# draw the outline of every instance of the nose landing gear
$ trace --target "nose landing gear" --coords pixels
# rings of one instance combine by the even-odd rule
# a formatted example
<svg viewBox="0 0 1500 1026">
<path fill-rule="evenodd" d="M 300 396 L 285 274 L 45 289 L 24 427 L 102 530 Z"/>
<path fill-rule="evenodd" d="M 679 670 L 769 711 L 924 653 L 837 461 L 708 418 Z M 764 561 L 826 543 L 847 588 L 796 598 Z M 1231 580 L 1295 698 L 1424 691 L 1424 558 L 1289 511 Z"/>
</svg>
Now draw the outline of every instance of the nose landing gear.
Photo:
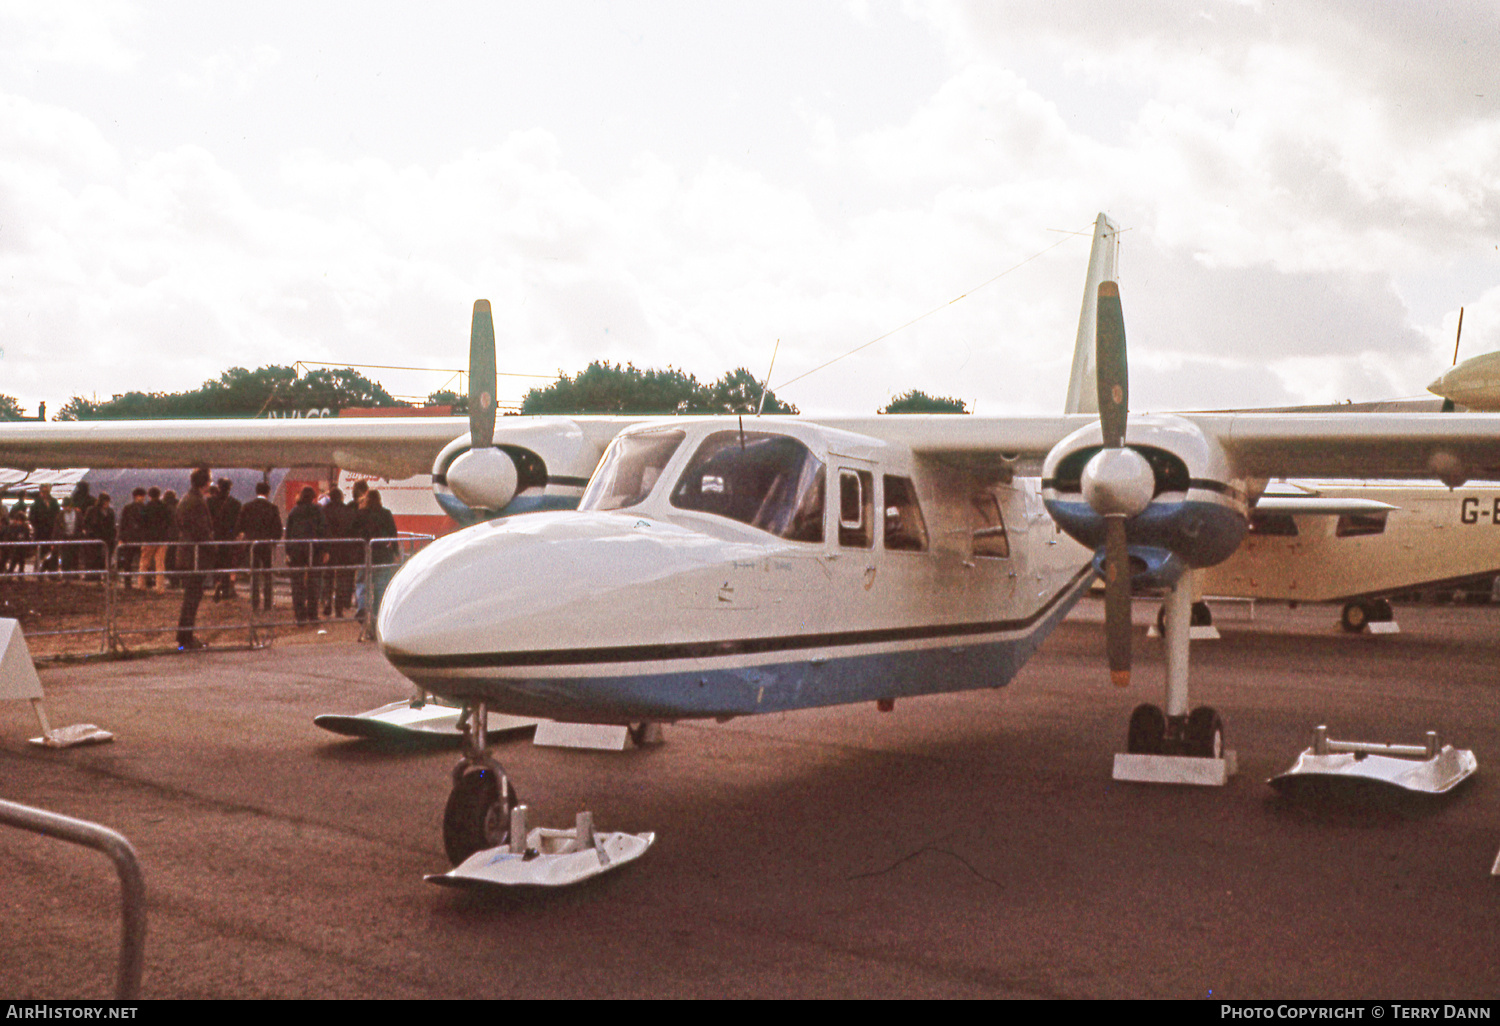
<svg viewBox="0 0 1500 1026">
<path fill-rule="evenodd" d="M 445 808 L 443 831 L 445 851 L 452 864 L 458 865 L 475 852 L 507 843 L 509 836 L 510 813 L 519 803 L 518 795 L 502 767 L 488 755 L 486 734 L 487 710 L 483 702 L 466 706 L 458 724 L 464 739 L 464 755 L 453 771 L 454 784 Z"/>
<path fill-rule="evenodd" d="M 1189 643 L 1194 612 L 1192 600 L 1192 570 L 1185 572 L 1164 602 L 1163 633 L 1166 649 L 1166 710 L 1151 704 L 1140 704 L 1130 715 L 1126 753 L 1115 756 L 1114 779 L 1137 782 L 1223 785 L 1235 771 L 1235 754 L 1225 748 L 1223 720 L 1212 707 L 1200 706 L 1189 712 Z"/>
</svg>

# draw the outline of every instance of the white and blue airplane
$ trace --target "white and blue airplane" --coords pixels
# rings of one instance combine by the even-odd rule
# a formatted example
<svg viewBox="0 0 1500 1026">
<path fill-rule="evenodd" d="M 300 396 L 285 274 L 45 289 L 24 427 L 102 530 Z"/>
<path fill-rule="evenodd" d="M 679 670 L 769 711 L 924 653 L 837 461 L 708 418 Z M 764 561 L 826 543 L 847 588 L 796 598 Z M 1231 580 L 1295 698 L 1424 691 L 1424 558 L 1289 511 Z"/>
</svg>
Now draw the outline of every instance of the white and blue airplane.
<svg viewBox="0 0 1500 1026">
<path fill-rule="evenodd" d="M 1187 643 L 1194 574 L 1235 554 L 1268 480 L 1287 477 L 1500 480 L 1500 415 L 1480 413 L 1194 413 L 1129 417 L 1123 319 L 1114 271 L 1116 225 L 1099 215 L 1080 330 L 1096 360 L 1076 360 L 1067 415 L 1014 417 L 888 416 L 849 418 L 494 418 L 494 334 L 487 301 L 474 306 L 469 423 L 456 420 L 0 424 L 0 465 L 323 464 L 404 477 L 431 465 L 440 502 L 475 525 L 436 541 L 404 564 L 389 587 L 377 621 L 381 651 L 417 687 L 463 709 L 468 738 L 445 813 L 444 844 L 453 861 L 504 842 L 516 791 L 486 751 L 484 724 L 490 711 L 581 722 L 629 724 L 799 709 L 1005 685 L 1101 572 L 1106 580 L 1106 649 L 1113 682 L 1129 683 L 1131 592 L 1166 591 L 1167 681 L 1165 709 L 1143 703 L 1130 718 L 1130 751 L 1215 756 L 1223 747 L 1223 725 L 1214 709 L 1188 707 Z"/>
</svg>

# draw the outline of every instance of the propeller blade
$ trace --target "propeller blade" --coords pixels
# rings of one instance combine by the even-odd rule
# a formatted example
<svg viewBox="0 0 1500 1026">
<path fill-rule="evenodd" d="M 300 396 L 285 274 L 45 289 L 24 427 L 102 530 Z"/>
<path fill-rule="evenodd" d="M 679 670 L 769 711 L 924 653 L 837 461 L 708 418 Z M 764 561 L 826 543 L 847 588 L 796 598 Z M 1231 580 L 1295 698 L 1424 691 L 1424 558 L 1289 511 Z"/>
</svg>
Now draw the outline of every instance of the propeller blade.
<svg viewBox="0 0 1500 1026">
<path fill-rule="evenodd" d="M 1125 517 L 1120 515 L 1112 515 L 1105 518 L 1106 535 L 1105 540 L 1105 621 L 1108 657 L 1112 684 L 1123 687 L 1129 685 L 1131 661 L 1131 592 L 1130 569 Z"/>
<path fill-rule="evenodd" d="M 1122 309 L 1117 282 L 1111 281 L 1101 282 L 1098 289 L 1095 356 L 1098 402 L 1104 445 L 1109 448 L 1120 448 L 1124 445 L 1128 399 L 1128 379 L 1125 334 Z"/>
<path fill-rule="evenodd" d="M 496 412 L 495 396 L 497 384 L 494 328 L 489 300 L 480 299 L 474 303 L 469 361 L 469 412 L 471 443 L 472 448 L 489 448 L 493 443 Z"/>
</svg>

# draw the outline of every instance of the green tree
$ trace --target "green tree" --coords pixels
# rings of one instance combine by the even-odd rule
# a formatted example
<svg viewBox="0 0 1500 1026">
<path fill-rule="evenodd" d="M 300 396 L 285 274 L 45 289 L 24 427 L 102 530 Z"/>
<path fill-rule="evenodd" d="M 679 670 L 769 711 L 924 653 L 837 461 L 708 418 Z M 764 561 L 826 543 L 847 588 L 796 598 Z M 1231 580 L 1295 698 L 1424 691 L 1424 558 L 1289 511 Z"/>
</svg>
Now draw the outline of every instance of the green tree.
<svg viewBox="0 0 1500 1026">
<path fill-rule="evenodd" d="M 468 396 L 459 394 L 449 389 L 441 389 L 430 394 L 425 401 L 427 406 L 439 406 L 446 405 L 452 407 L 452 414 L 456 416 L 463 416 L 468 414 Z"/>
<path fill-rule="evenodd" d="M 755 413 L 760 400 L 760 385 L 744 367 L 728 373 L 712 385 L 702 385 L 694 376 L 674 368 L 642 370 L 632 364 L 616 365 L 598 360 L 573 377 L 562 375 L 551 385 L 529 391 L 521 404 L 522 414 L 643 414 L 647 415 Z M 767 393 L 764 413 L 797 413 L 796 408 Z"/>
<path fill-rule="evenodd" d="M 596 361 L 571 378 L 562 374 L 551 386 L 530 390 L 522 401 L 521 413 L 526 414 L 651 414 L 664 415 L 690 412 L 701 387 L 693 376 L 672 368 L 664 370 L 641 370 L 632 364 L 614 365 L 604 361 Z"/>
<path fill-rule="evenodd" d="M 955 398 L 930 396 L 919 390 L 912 390 L 894 399 L 878 412 L 885 414 L 934 413 L 965 414 L 969 412 L 965 401 Z"/>
<path fill-rule="evenodd" d="M 19 403 L 14 397 L 7 395 L 0 395 L 0 421 L 11 421 L 23 419 L 24 415 Z"/>
<path fill-rule="evenodd" d="M 194 391 L 178 393 L 128 392 L 99 403 L 76 395 L 58 411 L 55 420 L 217 418 L 238 418 L 299 412 L 311 409 L 339 410 L 350 407 L 387 407 L 408 405 L 392 398 L 382 386 L 350 368 L 319 368 L 299 376 L 293 367 L 269 365 L 253 371 L 233 367 Z"/>
<path fill-rule="evenodd" d="M 702 409 L 693 412 L 733 414 L 753 414 L 759 411 L 765 414 L 798 414 L 798 408 L 778 399 L 772 391 L 766 390 L 764 404 L 761 403 L 762 385 L 747 368 L 742 367 L 726 373 L 719 381 L 707 387 Z"/>
</svg>

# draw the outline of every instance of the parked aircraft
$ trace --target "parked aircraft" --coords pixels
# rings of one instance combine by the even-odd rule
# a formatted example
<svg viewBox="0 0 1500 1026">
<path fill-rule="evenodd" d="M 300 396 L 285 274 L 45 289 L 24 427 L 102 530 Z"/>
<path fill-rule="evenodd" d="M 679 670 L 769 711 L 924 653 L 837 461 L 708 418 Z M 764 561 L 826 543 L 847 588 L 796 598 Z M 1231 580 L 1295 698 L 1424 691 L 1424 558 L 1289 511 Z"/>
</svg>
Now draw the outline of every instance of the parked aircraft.
<svg viewBox="0 0 1500 1026">
<path fill-rule="evenodd" d="M 625 723 L 742 715 L 957 690 L 1005 685 L 1100 571 L 1107 581 L 1106 651 L 1115 683 L 1129 683 L 1131 591 L 1167 592 L 1167 708 L 1143 704 L 1130 719 L 1130 750 L 1213 755 L 1222 749 L 1223 724 L 1212 708 L 1188 709 L 1187 628 L 1195 573 L 1228 560 L 1248 534 L 1252 508 L 1271 478 L 1321 476 L 1500 481 L 1500 415 L 1217 413 L 1129 416 L 1123 313 L 1109 258 L 1117 228 L 1100 215 L 1080 328 L 1094 338 L 1093 413 L 1022 417 L 707 418 L 701 419 L 493 418 L 493 332 L 487 302 L 474 307 L 470 432 L 451 421 L 0 425 L 0 462 L 23 466 L 141 461 L 322 462 L 400 477 L 432 459 L 435 483 L 471 518 L 504 514 L 438 540 L 405 565 L 389 587 L 378 623 L 384 656 L 422 689 L 464 707 L 469 736 L 445 813 L 445 845 L 454 861 L 503 840 L 515 791 L 485 749 L 483 725 L 490 710 L 566 720 Z"/>
<path fill-rule="evenodd" d="M 1299 602 L 1343 602 L 1340 622 L 1345 630 L 1358 633 L 1369 625 L 1394 619 L 1389 597 L 1404 592 L 1450 588 L 1500 573 L 1500 487 L 1475 481 L 1453 489 L 1439 482 L 1298 480 L 1272 483 L 1253 508 L 1246 540 L 1228 560 L 1204 571 L 1197 582 L 1203 594 Z M 1195 610 L 1195 624 L 1204 622 L 1200 611 Z"/>
</svg>

